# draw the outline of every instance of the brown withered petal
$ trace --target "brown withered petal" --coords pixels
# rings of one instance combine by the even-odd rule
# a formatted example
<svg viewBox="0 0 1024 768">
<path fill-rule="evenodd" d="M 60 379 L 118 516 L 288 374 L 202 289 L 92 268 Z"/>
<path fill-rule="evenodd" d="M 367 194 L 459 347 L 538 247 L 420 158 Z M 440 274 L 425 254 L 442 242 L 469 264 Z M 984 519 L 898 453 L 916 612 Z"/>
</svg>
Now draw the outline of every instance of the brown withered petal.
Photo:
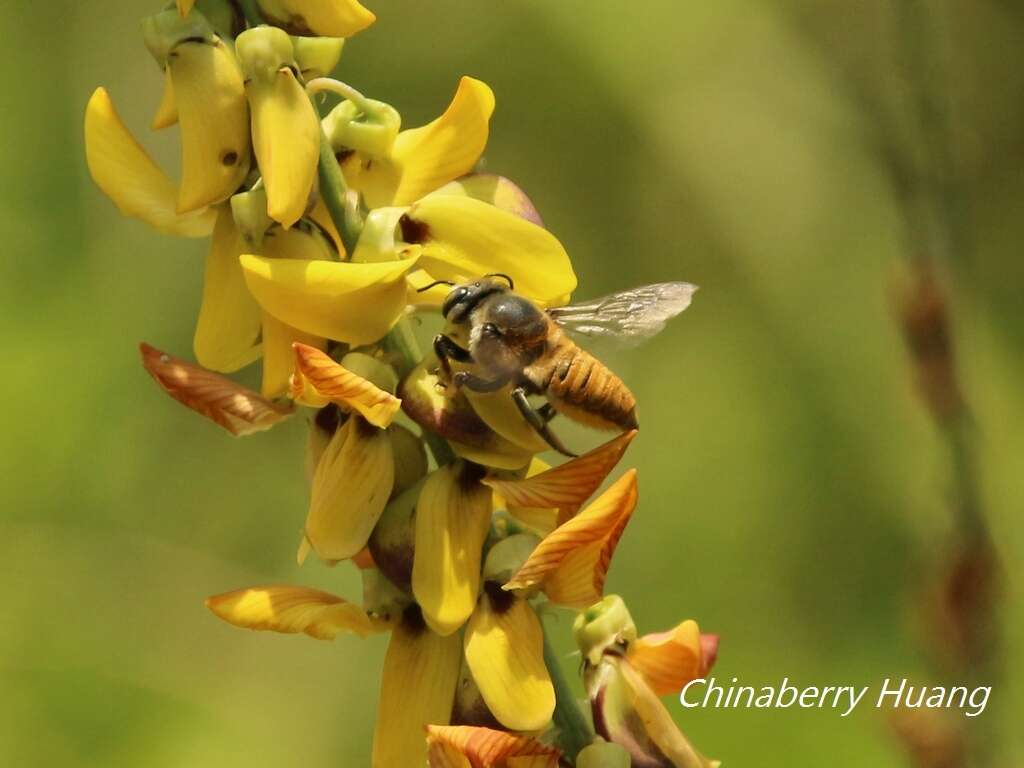
<svg viewBox="0 0 1024 768">
<path fill-rule="evenodd" d="M 619 461 L 627 447 L 637 434 L 635 429 L 618 436 L 585 454 L 535 476 L 512 480 L 493 478 L 483 480 L 505 499 L 510 508 L 557 508 L 559 512 L 559 525 L 569 519 L 600 485 Z"/>
<path fill-rule="evenodd" d="M 399 399 L 337 363 L 326 353 L 312 346 L 297 342 L 293 344 L 295 356 L 296 374 L 292 379 L 290 394 L 293 399 L 299 399 L 308 385 L 317 396 L 345 408 L 357 410 L 368 422 L 380 428 L 386 428 L 402 406 Z"/>
<path fill-rule="evenodd" d="M 235 436 L 241 436 L 268 429 L 291 414 L 293 408 L 276 404 L 225 377 L 162 352 L 143 342 L 140 347 L 144 367 L 171 397 L 216 423 Z"/>
<path fill-rule="evenodd" d="M 427 741 L 430 748 L 428 765 L 432 768 L 451 768 L 465 764 L 452 760 L 452 755 L 465 756 L 472 768 L 504 768 L 515 758 L 515 766 L 525 768 L 555 768 L 562 754 L 558 749 L 541 743 L 532 738 L 483 727 L 427 725 Z"/>
<path fill-rule="evenodd" d="M 635 469 L 630 469 L 584 510 L 543 539 L 516 575 L 503 588 L 507 590 L 525 589 L 538 584 L 553 602 L 582 609 L 600 599 L 612 555 L 637 503 L 638 493 Z"/>
</svg>

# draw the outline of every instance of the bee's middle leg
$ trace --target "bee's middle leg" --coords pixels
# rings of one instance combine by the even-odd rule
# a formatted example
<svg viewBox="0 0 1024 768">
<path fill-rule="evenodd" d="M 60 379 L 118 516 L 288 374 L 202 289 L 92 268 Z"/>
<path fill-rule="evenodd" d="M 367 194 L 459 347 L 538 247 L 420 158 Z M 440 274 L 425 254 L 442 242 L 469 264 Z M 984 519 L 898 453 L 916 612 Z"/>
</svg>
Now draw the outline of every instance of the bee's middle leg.
<svg viewBox="0 0 1024 768">
<path fill-rule="evenodd" d="M 539 410 L 534 408 L 529 402 L 526 391 L 523 387 L 518 387 L 512 391 L 512 398 L 521 413 L 530 425 L 549 446 L 556 451 L 566 456 L 574 458 L 578 455 L 568 450 L 558 437 L 551 431 L 548 421 L 554 416 L 554 408 L 549 410 L 543 406 Z"/>
<path fill-rule="evenodd" d="M 558 415 L 558 412 L 550 402 L 546 402 L 536 409 L 537 412 L 545 422 L 550 422 L 554 417 Z"/>
<path fill-rule="evenodd" d="M 446 382 L 452 379 L 451 359 L 461 363 L 468 363 L 474 361 L 469 351 L 461 347 L 449 337 L 444 334 L 439 334 L 434 337 L 433 344 L 433 349 L 438 361 L 440 370 Z"/>
</svg>

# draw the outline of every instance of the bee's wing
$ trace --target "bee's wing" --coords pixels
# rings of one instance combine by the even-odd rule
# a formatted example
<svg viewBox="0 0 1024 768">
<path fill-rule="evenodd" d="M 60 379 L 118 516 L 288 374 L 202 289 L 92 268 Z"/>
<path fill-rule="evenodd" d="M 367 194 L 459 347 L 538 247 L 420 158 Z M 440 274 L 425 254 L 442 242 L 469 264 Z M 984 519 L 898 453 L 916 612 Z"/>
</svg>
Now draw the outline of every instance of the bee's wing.
<svg viewBox="0 0 1024 768">
<path fill-rule="evenodd" d="M 698 286 L 683 282 L 667 282 L 638 287 L 586 302 L 550 309 L 549 314 L 560 325 L 573 334 L 597 339 L 614 339 L 626 345 L 634 345 L 652 337 L 661 331 L 669 320 L 687 308 Z"/>
</svg>

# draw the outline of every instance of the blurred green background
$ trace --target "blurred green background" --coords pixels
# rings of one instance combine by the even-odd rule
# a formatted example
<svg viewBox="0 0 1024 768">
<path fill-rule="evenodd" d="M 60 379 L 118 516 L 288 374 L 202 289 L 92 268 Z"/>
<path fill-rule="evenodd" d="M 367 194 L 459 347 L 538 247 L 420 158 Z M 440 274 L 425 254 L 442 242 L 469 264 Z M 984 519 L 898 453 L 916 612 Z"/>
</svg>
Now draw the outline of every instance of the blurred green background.
<svg viewBox="0 0 1024 768">
<path fill-rule="evenodd" d="M 682 278 L 702 286 L 693 308 L 643 349 L 609 358 L 638 396 L 644 430 L 627 458 L 641 470 L 641 505 L 617 552 L 607 587 L 627 597 L 642 632 L 663 629 L 688 616 L 723 636 L 716 674 L 751 684 L 878 684 L 886 677 L 930 678 L 913 606 L 950 534 L 948 456 L 915 391 L 891 301 L 898 266 L 909 247 L 905 219 L 876 143 L 880 112 L 905 116 L 907 35 L 893 22 L 897 1 L 800 0 L 624 3 L 572 0 L 493 3 L 379 0 L 377 25 L 348 44 L 339 77 L 399 108 L 408 127 L 438 115 L 463 73 L 483 78 L 498 95 L 485 169 L 512 176 L 525 188 L 574 259 L 584 298 L 645 282 Z M 0 571 L 5 596 L 0 629 L 0 764 L 26 766 L 218 766 L 367 765 L 384 639 L 321 641 L 234 630 L 206 613 L 204 596 L 251 584 L 292 581 L 359 597 L 354 569 L 293 564 L 307 497 L 301 468 L 305 426 L 297 418 L 268 434 L 236 441 L 163 396 L 138 364 L 139 340 L 189 357 L 205 244 L 164 238 L 119 215 L 88 178 L 82 151 L 82 110 L 94 86 L 106 85 L 126 121 L 166 168 L 176 166 L 176 131 L 148 133 L 162 78 L 141 43 L 138 21 L 154 3 L 5 2 L 4 118 L 0 125 L 4 414 Z M 1019 765 L 1020 681 L 1024 641 L 1019 558 L 1024 546 L 1024 317 L 1020 314 L 1024 228 L 1024 12 L 1011 0 L 928 2 L 942 87 L 949 104 L 971 242 L 947 264 L 960 375 L 977 417 L 981 495 L 1005 568 L 1006 669 L 982 718 L 957 721 L 998 735 L 999 765 Z M 833 711 L 683 710 L 670 700 L 669 708 L 702 750 L 732 766 L 905 766 L 882 711 L 863 705 L 848 719 Z M 568 670 L 571 616 L 557 621 Z M 569 430 L 571 445 L 596 438 Z"/>
</svg>

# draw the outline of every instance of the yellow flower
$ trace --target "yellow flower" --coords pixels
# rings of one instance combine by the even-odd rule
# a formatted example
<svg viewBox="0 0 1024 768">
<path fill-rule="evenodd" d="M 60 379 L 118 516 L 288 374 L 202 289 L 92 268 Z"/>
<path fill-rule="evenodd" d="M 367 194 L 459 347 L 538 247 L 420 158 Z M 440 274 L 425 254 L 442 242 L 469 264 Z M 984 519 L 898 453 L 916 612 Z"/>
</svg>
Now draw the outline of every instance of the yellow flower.
<svg viewBox="0 0 1024 768">
<path fill-rule="evenodd" d="M 302 217 L 308 206 L 317 172 L 321 131 L 316 111 L 297 77 L 298 69 L 292 41 L 283 30 L 264 26 L 246 30 L 236 39 L 236 50 L 245 78 L 245 93 L 252 111 L 252 139 L 256 157 L 267 192 L 267 214 L 287 229 Z"/>
<path fill-rule="evenodd" d="M 297 35 L 310 35 L 347 38 L 351 37 L 375 22 L 375 15 L 355 0 L 257 0 L 260 11 L 267 19 Z"/>
</svg>

